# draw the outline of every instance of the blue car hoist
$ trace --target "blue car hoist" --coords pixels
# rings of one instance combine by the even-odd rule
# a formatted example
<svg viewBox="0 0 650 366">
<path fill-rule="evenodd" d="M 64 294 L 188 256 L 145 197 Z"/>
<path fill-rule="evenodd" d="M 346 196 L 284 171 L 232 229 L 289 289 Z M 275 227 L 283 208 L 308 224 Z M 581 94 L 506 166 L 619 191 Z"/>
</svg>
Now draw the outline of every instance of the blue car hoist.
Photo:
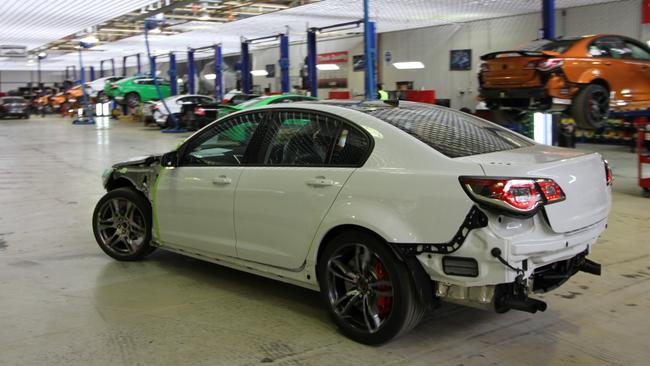
<svg viewBox="0 0 650 366">
<path fill-rule="evenodd" d="M 249 45 L 263 43 L 279 39 L 279 44 L 280 56 L 278 63 L 280 69 L 281 93 L 289 93 L 291 89 L 289 72 L 290 68 L 289 53 L 289 42 L 288 29 L 286 32 L 274 35 L 250 39 L 241 38 L 241 57 L 240 61 L 241 67 L 241 82 L 242 92 L 249 95 L 252 91 L 253 83 L 251 72 L 251 63 Z"/>
<path fill-rule="evenodd" d="M 311 96 L 318 97 L 318 84 L 317 65 L 318 61 L 317 48 L 317 35 L 330 32 L 356 28 L 363 24 L 364 28 L 364 72 L 365 100 L 372 100 L 377 99 L 376 64 L 377 60 L 375 23 L 368 20 L 367 15 L 363 20 L 341 23 L 323 27 L 312 27 L 307 30 L 307 64 L 308 86 Z M 367 5 L 367 1 L 364 1 L 364 5 Z"/>
</svg>

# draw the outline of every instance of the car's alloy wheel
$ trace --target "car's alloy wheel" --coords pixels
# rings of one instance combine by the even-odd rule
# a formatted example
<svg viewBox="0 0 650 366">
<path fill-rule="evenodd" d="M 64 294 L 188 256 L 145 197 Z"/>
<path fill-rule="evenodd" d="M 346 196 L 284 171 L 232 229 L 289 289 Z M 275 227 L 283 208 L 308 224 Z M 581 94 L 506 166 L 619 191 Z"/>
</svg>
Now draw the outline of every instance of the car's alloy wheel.
<svg viewBox="0 0 650 366">
<path fill-rule="evenodd" d="M 389 274 L 386 270 L 384 265 L 377 255 L 364 245 L 360 243 L 353 243 L 339 248 L 329 260 L 327 264 L 328 297 L 334 313 L 339 317 L 346 320 L 350 325 L 364 332 L 373 333 L 377 332 L 385 322 L 392 309 L 393 285 Z"/>
<path fill-rule="evenodd" d="M 93 217 L 93 230 L 97 241 L 101 249 L 113 258 L 120 260 L 137 260 L 150 253 L 154 248 L 150 246 L 151 234 L 151 218 L 149 205 L 142 196 L 131 188 L 120 188 L 109 192 L 97 203 Z"/>
<path fill-rule="evenodd" d="M 125 97 L 125 101 L 128 106 L 131 107 L 137 107 L 140 103 L 140 99 L 139 94 L 131 92 L 133 93 L 128 93 Z"/>
<path fill-rule="evenodd" d="M 385 244 L 370 234 L 352 232 L 338 235 L 324 250 L 319 261 L 319 281 L 322 292 L 334 321 L 347 336 L 359 342 L 367 344 L 379 344 L 385 342 L 417 325 L 425 311 L 425 307 L 417 297 L 413 281 L 404 263 L 398 260 Z"/>
<path fill-rule="evenodd" d="M 609 92 L 605 87 L 597 84 L 589 84 L 580 91 L 573 102 L 572 114 L 577 126 L 586 129 L 597 129 L 603 127 L 606 123 L 610 109 L 609 101 L 610 103 Z"/>
<path fill-rule="evenodd" d="M 97 98 L 100 103 L 105 103 L 109 102 L 109 99 L 107 95 L 103 92 L 99 92 Z"/>
</svg>

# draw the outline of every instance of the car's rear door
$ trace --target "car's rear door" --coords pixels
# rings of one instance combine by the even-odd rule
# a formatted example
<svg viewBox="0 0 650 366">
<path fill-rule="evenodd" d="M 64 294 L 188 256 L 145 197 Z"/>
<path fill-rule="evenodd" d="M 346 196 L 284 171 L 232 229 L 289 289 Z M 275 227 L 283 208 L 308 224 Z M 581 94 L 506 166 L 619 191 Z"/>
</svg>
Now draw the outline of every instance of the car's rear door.
<svg viewBox="0 0 650 366">
<path fill-rule="evenodd" d="M 156 184 L 154 199 L 154 218 L 157 229 L 156 235 L 163 245 L 168 245 L 202 253 L 235 256 L 235 237 L 233 215 L 234 192 L 247 161 L 247 155 L 256 145 L 252 141 L 264 119 L 265 112 L 252 112 L 231 117 L 211 126 L 189 140 L 179 151 L 179 166 L 172 168 L 164 168 Z"/>
<path fill-rule="evenodd" d="M 354 170 L 364 162 L 371 144 L 368 135 L 342 119 L 314 111 L 297 109 L 270 111 L 268 129 L 257 157 L 258 164 L 244 168 L 237 188 L 235 200 L 235 223 L 237 239 L 237 253 L 240 258 L 283 268 L 296 269 L 302 267 L 316 231 L 343 186 Z"/>
<path fill-rule="evenodd" d="M 627 77 L 630 79 L 636 79 L 636 82 L 629 82 L 635 85 L 636 87 L 632 96 L 632 104 L 638 104 L 645 103 L 646 106 L 650 101 L 650 50 L 639 42 L 629 39 L 624 39 L 624 55 L 625 61 L 635 72 Z"/>
</svg>

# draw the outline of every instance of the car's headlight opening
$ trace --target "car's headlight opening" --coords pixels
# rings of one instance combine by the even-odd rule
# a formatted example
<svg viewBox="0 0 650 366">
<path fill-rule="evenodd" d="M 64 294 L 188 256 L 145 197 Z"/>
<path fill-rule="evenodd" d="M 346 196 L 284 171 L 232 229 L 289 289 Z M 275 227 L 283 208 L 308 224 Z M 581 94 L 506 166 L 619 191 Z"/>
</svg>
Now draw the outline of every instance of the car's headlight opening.
<svg viewBox="0 0 650 366">
<path fill-rule="evenodd" d="M 486 205 L 505 210 L 511 213 L 518 214 L 534 214 L 541 206 L 561 201 L 565 199 L 565 194 L 559 185 L 551 179 L 545 178 L 508 178 L 460 177 L 459 179 L 463 188 L 470 197 L 477 203 Z"/>
</svg>

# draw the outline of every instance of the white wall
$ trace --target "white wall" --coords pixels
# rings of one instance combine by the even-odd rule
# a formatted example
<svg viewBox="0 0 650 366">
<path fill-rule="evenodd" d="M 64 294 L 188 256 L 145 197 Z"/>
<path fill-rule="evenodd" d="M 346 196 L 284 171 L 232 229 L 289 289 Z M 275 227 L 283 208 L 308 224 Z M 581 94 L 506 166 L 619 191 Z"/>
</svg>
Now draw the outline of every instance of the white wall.
<svg viewBox="0 0 650 366">
<path fill-rule="evenodd" d="M 0 91 L 5 92 L 16 89 L 20 87 L 27 87 L 27 84 L 31 82 L 34 87 L 35 87 L 38 80 L 38 75 L 37 71 L 28 71 L 26 70 L 22 71 L 12 70 L 10 71 L 0 71 Z M 54 82 L 61 83 L 64 79 L 64 71 L 41 71 L 41 82 L 45 83 L 48 86 L 52 86 Z"/>
<path fill-rule="evenodd" d="M 342 38 L 331 40 L 322 40 L 317 43 L 317 54 L 344 51 L 348 51 L 348 63 L 347 67 L 348 87 L 341 90 L 349 90 L 354 94 L 363 94 L 364 87 L 363 72 L 353 72 L 352 67 L 352 61 L 353 55 L 358 55 L 363 54 L 363 38 L 358 36 Z M 257 76 L 253 77 L 253 84 L 260 86 L 262 90 L 270 85 L 272 91 L 278 91 L 281 89 L 280 84 L 280 71 L 278 63 L 279 57 L 279 47 L 276 46 L 252 51 L 253 66 L 252 69 L 264 69 L 267 64 L 276 64 L 276 78 L 268 78 L 264 76 Z M 300 68 L 304 63 L 307 52 L 306 43 L 298 43 L 290 44 L 289 57 L 290 55 L 290 75 L 291 85 L 300 85 Z M 319 89 L 319 97 L 327 97 L 328 89 Z M 319 71 L 319 77 L 326 77 L 328 71 Z"/>
<path fill-rule="evenodd" d="M 452 106 L 458 108 L 465 106 L 473 109 L 476 105 L 477 83 L 477 70 L 481 55 L 489 52 L 512 49 L 524 45 L 538 36 L 537 31 L 542 25 L 539 13 L 443 26 L 380 34 L 379 57 L 383 58 L 384 51 L 391 51 L 394 61 L 422 61 L 427 67 L 423 70 L 397 70 L 391 65 L 383 63 L 380 67 L 381 80 L 387 90 L 395 89 L 395 81 L 413 81 L 416 89 L 435 89 L 438 98 L 451 99 Z M 640 20 L 641 0 L 627 0 L 618 2 L 574 8 L 556 12 L 556 34 L 570 36 L 601 33 L 621 34 L 646 41 L 642 38 Z M 449 52 L 454 49 L 472 49 L 472 71 L 449 71 Z"/>
</svg>

